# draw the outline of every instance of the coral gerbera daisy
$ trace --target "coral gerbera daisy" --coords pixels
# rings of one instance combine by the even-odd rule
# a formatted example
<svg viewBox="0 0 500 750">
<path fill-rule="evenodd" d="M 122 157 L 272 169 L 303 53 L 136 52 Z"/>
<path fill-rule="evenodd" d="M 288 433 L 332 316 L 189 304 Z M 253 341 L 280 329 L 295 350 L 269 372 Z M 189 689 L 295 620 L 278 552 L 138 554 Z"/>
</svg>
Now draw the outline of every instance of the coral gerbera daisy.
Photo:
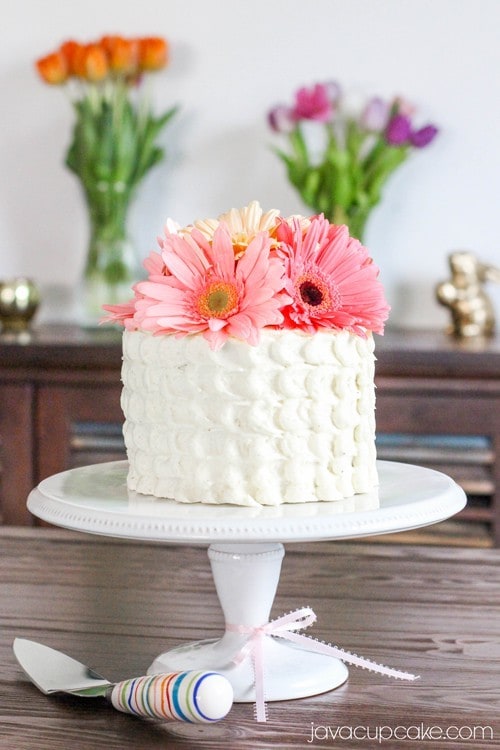
<svg viewBox="0 0 500 750">
<path fill-rule="evenodd" d="M 282 222 L 277 232 L 281 244 L 277 254 L 285 261 L 287 281 L 284 288 L 294 301 L 282 308 L 286 327 L 299 328 L 312 334 L 320 328 L 345 329 L 364 337 L 367 331 L 382 333 L 390 309 L 385 299 L 382 286 L 378 279 L 379 270 L 370 257 L 366 248 L 357 240 L 350 237 L 346 226 L 330 224 L 323 216 L 315 216 L 305 231 L 298 221 Z"/>
<path fill-rule="evenodd" d="M 235 257 L 241 257 L 254 237 L 261 232 L 267 232 L 271 238 L 273 248 L 277 243 L 275 237 L 278 223 L 279 211 L 272 209 L 264 213 L 258 201 L 253 201 L 247 206 L 239 209 L 233 208 L 216 219 L 197 220 L 193 226 L 199 230 L 208 241 L 212 241 L 215 231 L 222 222 L 226 225 L 230 233 Z"/>
<path fill-rule="evenodd" d="M 266 232 L 259 233 L 250 241 L 244 255 L 236 261 L 229 229 L 222 222 L 214 233 L 212 243 L 208 242 L 199 230 L 193 229 L 189 235 L 166 234 L 162 241 L 162 257 L 166 270 L 166 275 L 140 282 L 135 286 L 136 300 L 134 320 L 137 327 L 159 333 L 173 333 L 180 335 L 201 332 L 214 350 L 219 349 L 230 335 L 254 345 L 258 344 L 260 327 L 280 324 L 284 320 L 279 308 L 290 299 L 282 293 L 284 282 L 284 262 L 270 256 L 271 240 Z"/>
</svg>

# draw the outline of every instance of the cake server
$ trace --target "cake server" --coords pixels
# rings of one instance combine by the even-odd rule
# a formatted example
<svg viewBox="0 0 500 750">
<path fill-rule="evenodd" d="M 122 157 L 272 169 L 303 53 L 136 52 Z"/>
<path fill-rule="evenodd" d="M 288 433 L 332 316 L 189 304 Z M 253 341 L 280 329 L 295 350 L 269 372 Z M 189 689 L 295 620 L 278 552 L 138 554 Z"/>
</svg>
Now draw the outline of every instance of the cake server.
<svg viewBox="0 0 500 750">
<path fill-rule="evenodd" d="M 13 645 L 14 655 L 22 668 L 33 683 L 45 694 L 64 693 L 82 697 L 106 697 L 117 710 L 145 717 L 172 719 L 194 723 L 206 723 L 221 720 L 229 711 L 233 702 L 233 690 L 228 680 L 219 673 L 195 670 L 138 677 L 115 683 L 110 682 L 85 665 L 63 653 L 47 646 L 27 639 L 15 638 Z"/>
</svg>

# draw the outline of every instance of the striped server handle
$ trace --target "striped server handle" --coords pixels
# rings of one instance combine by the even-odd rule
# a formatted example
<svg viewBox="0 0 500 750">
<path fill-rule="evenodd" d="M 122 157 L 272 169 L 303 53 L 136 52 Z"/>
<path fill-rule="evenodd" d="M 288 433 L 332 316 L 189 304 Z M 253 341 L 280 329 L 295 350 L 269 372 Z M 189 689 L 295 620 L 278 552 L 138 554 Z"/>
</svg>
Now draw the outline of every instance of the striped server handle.
<svg viewBox="0 0 500 750">
<path fill-rule="evenodd" d="M 228 714 L 233 702 L 233 690 L 228 680 L 218 673 L 203 671 L 186 671 L 139 677 L 120 682 L 113 686 L 110 699 L 116 710 L 144 717 L 152 717 L 196 723 L 207 723 L 221 720 Z"/>
</svg>

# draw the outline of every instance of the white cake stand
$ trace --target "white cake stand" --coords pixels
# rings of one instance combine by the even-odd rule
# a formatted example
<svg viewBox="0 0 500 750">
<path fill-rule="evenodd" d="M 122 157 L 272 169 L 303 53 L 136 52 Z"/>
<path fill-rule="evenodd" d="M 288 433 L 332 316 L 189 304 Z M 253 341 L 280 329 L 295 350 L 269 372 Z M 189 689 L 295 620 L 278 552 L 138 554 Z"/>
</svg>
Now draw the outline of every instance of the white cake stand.
<svg viewBox="0 0 500 750">
<path fill-rule="evenodd" d="M 226 631 L 220 639 L 197 642 L 181 646 L 158 656 L 149 669 L 150 673 L 195 669 L 210 669 L 224 674 L 232 683 L 236 702 L 255 701 L 255 684 L 252 660 L 245 650 L 252 629 L 267 623 L 278 584 L 284 551 L 283 543 L 356 538 L 417 528 L 444 520 L 462 509 L 467 501 L 463 490 L 444 474 L 428 469 L 392 462 L 378 462 L 380 486 L 377 492 L 356 496 L 340 502 L 295 504 L 251 508 L 223 505 L 184 504 L 136 494 L 126 489 L 127 461 L 120 461 L 73 469 L 48 478 L 29 494 L 28 509 L 44 521 L 73 530 L 114 537 L 161 542 L 209 545 L 208 552 L 215 584 L 226 622 Z M 337 687 L 347 679 L 348 671 L 343 661 L 299 647 L 285 640 L 267 635 L 262 641 L 266 680 L 266 700 L 270 701 L 311 696 Z"/>
</svg>

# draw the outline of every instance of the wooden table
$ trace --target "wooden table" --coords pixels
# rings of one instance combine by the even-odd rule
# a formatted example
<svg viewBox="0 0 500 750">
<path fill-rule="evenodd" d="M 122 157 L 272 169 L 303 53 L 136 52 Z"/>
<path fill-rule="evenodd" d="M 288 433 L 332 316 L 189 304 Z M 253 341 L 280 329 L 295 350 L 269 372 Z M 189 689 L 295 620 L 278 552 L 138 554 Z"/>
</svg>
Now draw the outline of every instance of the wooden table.
<svg viewBox="0 0 500 750">
<path fill-rule="evenodd" d="M 43 696 L 26 678 L 11 653 L 14 637 L 34 639 L 71 654 L 112 680 L 138 675 L 165 649 L 184 642 L 221 635 L 223 623 L 204 548 L 127 542 L 52 529 L 0 528 L 0 748 L 7 750 L 62 750 L 198 748 L 231 749 L 341 747 L 361 749 L 379 747 L 480 750 L 500 748 L 500 550 L 432 548 L 365 543 L 319 543 L 287 546 L 273 617 L 304 605 L 312 606 L 319 620 L 307 633 L 382 663 L 420 674 L 421 679 L 410 684 L 351 667 L 348 682 L 337 690 L 307 699 L 270 704 L 268 723 L 255 723 L 251 704 L 236 704 L 225 721 L 209 726 L 143 720 L 120 714 L 101 699 Z M 465 741 L 437 739 L 438 734 L 460 731 Z M 382 742 L 362 738 L 382 733 Z M 390 733 L 398 733 L 400 739 L 386 740 Z M 356 732 L 359 739 L 340 739 Z M 416 739 L 401 740 L 403 732 Z"/>
</svg>

